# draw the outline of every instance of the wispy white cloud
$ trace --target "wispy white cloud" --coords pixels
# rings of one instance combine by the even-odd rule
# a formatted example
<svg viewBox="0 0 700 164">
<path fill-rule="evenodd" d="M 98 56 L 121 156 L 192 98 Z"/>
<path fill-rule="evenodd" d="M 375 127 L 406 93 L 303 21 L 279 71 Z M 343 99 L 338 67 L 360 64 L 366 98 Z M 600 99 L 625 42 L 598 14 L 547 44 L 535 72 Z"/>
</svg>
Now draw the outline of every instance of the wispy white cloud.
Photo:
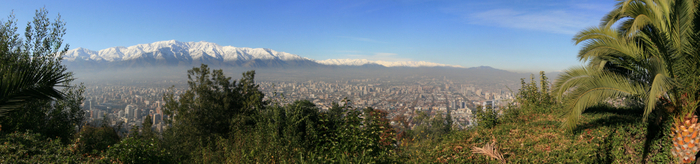
<svg viewBox="0 0 700 164">
<path fill-rule="evenodd" d="M 554 10 L 534 12 L 517 11 L 510 9 L 494 9 L 468 15 L 469 23 L 483 25 L 491 25 L 503 27 L 533 30 L 564 34 L 574 34 L 582 29 L 595 24 L 596 20 L 592 20 L 587 16 L 573 13 L 562 10 Z"/>
<path fill-rule="evenodd" d="M 469 24 L 510 28 L 532 30 L 552 33 L 572 35 L 585 28 L 598 25 L 603 13 L 611 10 L 614 7 L 609 3 L 563 2 L 539 3 L 528 3 L 521 6 L 511 3 L 497 1 L 492 3 L 475 4 L 471 3 L 443 8 L 441 10 L 446 13 L 458 16 L 461 20 Z"/>
<path fill-rule="evenodd" d="M 368 38 L 359 37 L 345 36 L 338 36 L 339 38 L 343 38 L 352 40 L 365 42 L 376 43 L 387 43 L 385 42 L 384 42 Z"/>
</svg>

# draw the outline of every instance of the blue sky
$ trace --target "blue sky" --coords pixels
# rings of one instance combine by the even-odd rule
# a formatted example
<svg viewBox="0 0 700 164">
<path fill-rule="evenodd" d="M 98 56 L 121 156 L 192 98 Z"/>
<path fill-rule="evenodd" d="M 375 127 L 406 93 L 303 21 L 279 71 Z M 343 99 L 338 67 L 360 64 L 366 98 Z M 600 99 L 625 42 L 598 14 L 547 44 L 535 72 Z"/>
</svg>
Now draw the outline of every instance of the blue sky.
<svg viewBox="0 0 700 164">
<path fill-rule="evenodd" d="M 13 9 L 20 26 L 31 20 L 36 9 L 46 6 L 52 19 L 59 12 L 67 24 L 67 35 L 63 38 L 74 48 L 82 47 L 94 50 L 117 46 L 129 46 L 166 40 L 213 42 L 223 46 L 266 48 L 291 53 L 318 60 L 346 58 L 361 58 L 373 60 L 402 61 L 407 60 L 459 65 L 466 67 L 485 66 L 520 72 L 539 71 L 557 71 L 581 64 L 576 58 L 579 47 L 570 40 L 577 32 L 585 28 L 598 25 L 600 18 L 614 7 L 615 0 L 487 0 L 337 0 L 273 1 L 269 0 L 237 1 L 132 1 L 128 0 L 112 1 L 35 1 L 5 0 L 0 7 L 0 17 L 4 22 Z"/>
</svg>

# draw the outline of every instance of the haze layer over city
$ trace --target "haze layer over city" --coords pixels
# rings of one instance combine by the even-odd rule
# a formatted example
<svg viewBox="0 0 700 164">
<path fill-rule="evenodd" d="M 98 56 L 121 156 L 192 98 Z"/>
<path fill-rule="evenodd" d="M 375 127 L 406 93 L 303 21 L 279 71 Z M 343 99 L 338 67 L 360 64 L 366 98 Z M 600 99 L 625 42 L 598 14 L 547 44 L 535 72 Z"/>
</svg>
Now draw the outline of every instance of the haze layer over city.
<svg viewBox="0 0 700 164">
<path fill-rule="evenodd" d="M 410 119 L 418 112 L 426 112 L 432 115 L 439 111 L 444 113 L 450 111 L 461 128 L 473 124 L 472 110 L 487 103 L 502 106 L 512 102 L 514 92 L 518 91 L 521 78 L 527 78 L 529 83 L 530 74 L 509 72 L 488 67 L 462 68 L 434 67 L 398 67 L 366 66 L 317 67 L 301 68 L 223 68 L 224 72 L 235 79 L 240 78 L 240 73 L 249 70 L 256 70 L 256 82 L 264 93 L 267 99 L 287 104 L 297 100 L 310 100 L 322 110 L 328 110 L 333 102 L 340 103 L 346 98 L 352 102 L 352 106 L 359 109 L 369 107 L 390 111 L 389 119 L 402 114 Z M 105 113 L 114 120 L 122 120 L 129 125 L 139 126 L 142 118 L 149 114 L 163 115 L 161 108 L 163 104 L 162 96 L 172 86 L 177 95 L 188 89 L 186 73 L 187 67 L 168 67 L 167 71 L 155 68 L 127 68 L 123 71 L 76 72 L 79 81 L 86 84 L 86 99 L 84 108 L 90 111 L 91 120 L 101 120 Z M 128 116 L 127 110 L 136 110 L 131 112 L 132 116 Z"/>
<path fill-rule="evenodd" d="M 693 163 L 700 150 L 700 124 L 696 113 L 700 113 L 700 30 L 700 0 L 504 0 L 482 1 L 445 0 L 175 1 L 12 1 L 0 4 L 0 11 L 10 16 L 0 20 L 0 155 L 1 163 L 240 163 Z"/>
</svg>

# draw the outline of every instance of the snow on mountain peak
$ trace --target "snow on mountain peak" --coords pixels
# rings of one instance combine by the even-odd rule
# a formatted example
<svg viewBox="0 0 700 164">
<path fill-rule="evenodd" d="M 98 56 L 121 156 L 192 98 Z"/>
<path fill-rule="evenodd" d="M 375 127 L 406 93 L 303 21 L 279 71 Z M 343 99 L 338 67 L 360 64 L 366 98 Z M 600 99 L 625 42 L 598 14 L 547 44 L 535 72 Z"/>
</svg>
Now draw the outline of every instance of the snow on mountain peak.
<svg viewBox="0 0 700 164">
<path fill-rule="evenodd" d="M 87 49 L 80 47 L 79 48 L 67 51 L 67 52 L 68 53 L 64 54 L 63 59 L 68 61 L 83 60 L 87 60 L 91 58 L 92 56 L 97 54 L 97 52 Z"/>
<path fill-rule="evenodd" d="M 70 50 L 64 55 L 64 60 L 69 61 L 87 61 L 108 62 L 131 61 L 131 60 L 142 61 L 165 60 L 173 63 L 197 61 L 212 63 L 245 61 L 250 61 L 258 59 L 262 60 L 301 61 L 315 62 L 319 64 L 330 65 L 357 66 L 368 64 L 372 64 L 381 65 L 387 67 L 462 67 L 460 66 L 443 64 L 421 61 L 383 61 L 379 60 L 375 61 L 364 59 L 331 59 L 318 61 L 297 55 L 284 52 L 280 52 L 267 48 L 256 48 L 225 46 L 221 46 L 215 43 L 203 41 L 195 42 L 181 42 L 174 40 L 168 40 L 144 44 L 140 44 L 127 47 L 120 46 L 116 47 L 112 47 L 97 51 L 81 48 Z"/>
<path fill-rule="evenodd" d="M 194 59 L 209 58 L 213 58 L 214 60 L 227 61 L 265 59 L 296 60 L 308 60 L 308 58 L 304 58 L 300 56 L 284 52 L 279 52 L 265 48 L 254 48 L 226 46 L 221 46 L 215 43 L 203 41 L 197 42 L 181 42 L 174 40 L 169 40 L 143 44 L 126 47 L 112 47 L 98 51 L 94 51 L 83 48 L 69 50 L 66 55 L 65 59 L 69 61 L 73 61 L 77 59 L 86 60 L 93 60 L 98 61 L 102 60 L 110 62 L 126 60 L 131 60 L 145 57 L 155 54 L 154 58 L 160 59 L 165 58 L 162 54 L 168 54 L 176 56 Z"/>
</svg>

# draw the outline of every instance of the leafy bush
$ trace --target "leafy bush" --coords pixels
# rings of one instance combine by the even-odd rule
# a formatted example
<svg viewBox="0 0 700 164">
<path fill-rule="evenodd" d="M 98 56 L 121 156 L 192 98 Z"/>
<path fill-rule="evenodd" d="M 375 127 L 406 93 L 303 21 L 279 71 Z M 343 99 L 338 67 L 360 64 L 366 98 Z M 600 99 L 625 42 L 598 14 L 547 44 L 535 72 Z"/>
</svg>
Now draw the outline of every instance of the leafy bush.
<svg viewBox="0 0 700 164">
<path fill-rule="evenodd" d="M 552 105 L 556 103 L 551 95 L 550 89 L 550 85 L 548 79 L 545 75 L 544 71 L 540 71 L 540 80 L 539 89 L 535 81 L 534 75 L 531 75 L 530 79 L 530 83 L 526 83 L 524 79 L 525 78 L 521 79 L 521 87 L 518 92 L 516 96 L 516 100 L 517 104 L 522 108 L 520 109 L 528 110 L 539 113 L 548 113 L 552 112 L 553 107 Z"/>
<path fill-rule="evenodd" d="M 498 113 L 495 109 L 488 107 L 490 108 L 481 109 L 477 109 L 475 114 L 477 121 L 478 128 L 479 127 L 488 128 L 492 128 L 498 124 L 499 122 L 499 118 Z"/>
<path fill-rule="evenodd" d="M 67 146 L 61 143 L 60 139 L 55 139 L 47 138 L 38 133 L 28 131 L 22 133 L 16 132 L 5 134 L 0 134 L 0 159 L 0 163 L 44 163 L 48 162 L 63 163 L 82 163 L 89 159 L 84 158 L 70 150 Z"/>
<path fill-rule="evenodd" d="M 452 125 L 453 121 L 449 113 L 443 115 L 441 111 L 436 112 L 436 113 L 431 119 L 426 112 L 421 111 L 416 114 L 418 115 L 414 117 L 413 122 L 416 126 L 413 130 L 407 130 L 409 137 L 413 139 L 422 140 L 426 139 L 429 140 L 441 140 L 442 136 L 450 133 L 452 129 Z"/>
<path fill-rule="evenodd" d="M 172 163 L 171 158 L 167 152 L 159 148 L 155 139 L 143 139 L 135 138 L 131 137 L 123 140 L 117 144 L 114 145 L 108 148 L 104 155 L 106 161 L 121 163 Z"/>
<path fill-rule="evenodd" d="M 107 126 L 93 127 L 95 126 L 85 125 L 78 134 L 78 136 L 75 142 L 76 147 L 75 148 L 77 151 L 83 154 L 87 153 L 92 154 L 98 154 L 106 150 L 110 146 L 115 144 L 119 142 L 120 138 L 114 128 Z"/>
</svg>

